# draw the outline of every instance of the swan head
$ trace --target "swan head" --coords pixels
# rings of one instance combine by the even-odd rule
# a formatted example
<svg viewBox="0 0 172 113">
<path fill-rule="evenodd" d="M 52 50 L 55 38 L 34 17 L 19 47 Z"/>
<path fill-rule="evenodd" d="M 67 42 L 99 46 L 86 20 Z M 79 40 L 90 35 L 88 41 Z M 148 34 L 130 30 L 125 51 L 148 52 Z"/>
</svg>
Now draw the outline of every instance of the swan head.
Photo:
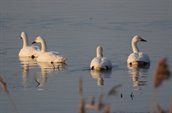
<svg viewBox="0 0 172 113">
<path fill-rule="evenodd" d="M 148 42 L 146 40 L 141 37 L 137 35 L 135 35 L 132 40 L 132 42 L 136 43 L 139 42 Z"/>
<path fill-rule="evenodd" d="M 21 34 L 20 38 L 22 39 L 23 43 L 23 48 L 27 47 L 28 43 L 27 34 L 25 32 L 21 32 Z"/>
<path fill-rule="evenodd" d="M 45 40 L 40 36 L 37 36 L 33 42 L 32 43 L 32 44 L 39 43 L 41 44 L 41 52 L 43 52 L 47 51 L 47 48 Z"/>
<path fill-rule="evenodd" d="M 36 43 L 40 43 L 44 40 L 43 39 L 41 36 L 37 36 L 34 41 L 33 43 L 32 41 L 32 44 Z"/>
<path fill-rule="evenodd" d="M 103 57 L 103 48 L 101 46 L 97 46 L 96 53 L 97 53 L 97 57 Z"/>
<path fill-rule="evenodd" d="M 24 32 L 21 32 L 21 39 L 28 37 L 26 36 L 28 35 Z"/>
</svg>

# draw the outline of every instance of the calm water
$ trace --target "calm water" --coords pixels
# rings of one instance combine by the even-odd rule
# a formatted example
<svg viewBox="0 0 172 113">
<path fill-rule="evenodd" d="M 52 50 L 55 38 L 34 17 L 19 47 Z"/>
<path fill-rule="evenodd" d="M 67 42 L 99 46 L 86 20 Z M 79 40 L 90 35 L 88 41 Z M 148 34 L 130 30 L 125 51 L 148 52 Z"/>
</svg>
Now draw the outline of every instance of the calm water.
<svg viewBox="0 0 172 113">
<path fill-rule="evenodd" d="M 150 112 L 153 105 L 156 101 L 163 109 L 167 111 L 169 107 L 169 103 L 172 102 L 172 84 L 171 80 L 165 81 L 161 87 L 154 91 L 152 85 L 152 80 L 156 63 L 161 57 L 166 57 L 170 66 L 172 66 L 172 37 L 172 0 L 166 0 L 112 0 L 48 0 L 30 0 L 26 1 L 18 0 L 0 0 L 0 74 L 5 80 L 7 84 L 13 100 L 19 113 L 77 113 L 79 110 L 79 95 L 77 90 L 79 78 L 82 77 L 84 84 L 84 97 L 87 101 L 91 100 L 92 96 L 95 96 L 97 101 L 100 94 L 104 94 L 104 101 L 112 105 L 112 113 L 127 113 Z M 45 69 L 46 65 L 38 64 L 34 61 L 24 61 L 18 58 L 18 53 L 22 45 L 20 38 L 21 31 L 27 32 L 30 44 L 36 36 L 40 35 L 44 37 L 47 43 L 48 50 L 58 51 L 67 58 L 67 65 L 57 70 L 49 69 Z M 149 69 L 142 69 L 132 70 L 127 68 L 126 61 L 128 56 L 131 52 L 130 41 L 133 35 L 138 34 L 148 41 L 148 43 L 140 43 L 139 47 L 151 57 L 151 64 Z M 114 67 L 112 71 L 108 73 L 99 73 L 91 72 L 89 69 L 90 60 L 95 56 L 95 50 L 97 45 L 102 45 L 104 49 L 104 55 L 112 60 Z M 0 113 L 14 113 L 15 109 L 8 97 L 0 87 Z M 110 97 L 106 96 L 109 90 L 112 86 L 119 84 L 123 86 L 118 89 L 118 95 Z M 95 113 L 95 110 L 88 110 L 87 113 Z M 129 97 L 132 92 L 134 96 L 134 98 Z M 122 99 L 119 94 L 124 94 Z M 36 81 L 40 82 L 39 87 Z"/>
</svg>

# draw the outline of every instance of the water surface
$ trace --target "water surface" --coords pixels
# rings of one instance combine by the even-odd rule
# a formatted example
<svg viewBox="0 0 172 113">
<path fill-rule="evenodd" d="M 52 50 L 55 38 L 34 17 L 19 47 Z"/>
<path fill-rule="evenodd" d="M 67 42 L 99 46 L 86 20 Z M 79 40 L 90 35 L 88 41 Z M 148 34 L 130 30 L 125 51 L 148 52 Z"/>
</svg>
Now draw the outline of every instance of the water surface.
<svg viewBox="0 0 172 113">
<path fill-rule="evenodd" d="M 112 112 L 117 113 L 119 112 L 126 113 L 150 112 L 152 108 L 152 104 L 156 102 L 167 112 L 172 94 L 170 90 L 172 84 L 171 80 L 164 82 L 161 87 L 156 90 L 153 90 L 152 83 L 155 66 L 157 61 L 162 57 L 166 57 L 170 66 L 172 65 L 172 55 L 171 51 L 172 45 L 172 13 L 171 0 L 144 0 L 140 1 L 136 0 L 78 0 L 48 0 L 31 0 L 27 1 L 15 0 L 14 1 L 6 0 L 0 2 L 0 74 L 5 79 L 14 102 L 19 113 L 76 113 L 79 109 L 79 95 L 77 90 L 79 78 L 83 77 L 84 97 L 87 101 L 91 100 L 92 96 L 96 96 L 97 101 L 100 94 L 104 94 L 104 101 L 112 105 Z M 30 45 L 36 36 L 40 35 L 45 38 L 49 50 L 57 51 L 64 55 L 67 59 L 67 65 L 63 66 L 59 69 L 45 68 L 50 66 L 39 64 L 35 61 L 24 61 L 18 58 L 18 52 L 22 46 L 22 42 L 20 39 L 20 32 L 25 31 L 28 35 Z M 132 70 L 127 68 L 126 60 L 131 51 L 130 43 L 131 39 L 135 34 L 140 35 L 149 42 L 145 43 L 140 43 L 139 46 L 141 50 L 149 54 L 151 61 L 150 69 L 136 69 Z M 106 73 L 94 73 L 89 70 L 89 65 L 91 60 L 95 55 L 96 45 L 102 45 L 104 49 L 104 56 L 110 58 L 114 66 L 113 71 Z M 5 94 L 0 87 L 0 112 L 5 113 L 10 113 L 15 111 L 14 107 L 6 94 Z M 107 94 L 111 87 L 119 84 L 123 85 L 118 89 L 118 93 L 116 96 L 108 97 Z M 86 112 L 95 112 L 93 109 Z M 134 94 L 133 98 L 131 98 L 130 94 Z M 40 81 L 40 85 L 36 84 Z M 122 94 L 123 98 L 119 95 Z"/>
</svg>

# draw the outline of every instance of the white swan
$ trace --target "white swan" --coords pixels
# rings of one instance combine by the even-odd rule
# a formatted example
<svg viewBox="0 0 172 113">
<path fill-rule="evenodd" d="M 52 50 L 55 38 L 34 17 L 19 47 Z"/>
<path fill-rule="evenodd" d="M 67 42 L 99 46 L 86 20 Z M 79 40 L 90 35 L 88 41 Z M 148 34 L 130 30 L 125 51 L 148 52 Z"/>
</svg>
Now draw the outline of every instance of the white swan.
<svg viewBox="0 0 172 113">
<path fill-rule="evenodd" d="M 38 38 L 37 36 L 32 44 L 37 43 L 41 43 L 41 50 L 38 55 L 37 61 L 39 62 L 43 62 L 56 63 L 65 63 L 65 58 L 61 56 L 58 52 L 52 51 L 48 52 L 47 49 L 46 43 L 44 39 L 40 36 L 38 36 Z"/>
<path fill-rule="evenodd" d="M 137 43 L 140 42 L 148 42 L 139 36 L 137 35 L 135 35 L 132 40 L 131 45 L 132 45 L 133 53 L 131 53 L 128 57 L 128 61 L 127 59 L 128 65 L 128 66 L 132 67 L 136 66 L 137 67 L 143 67 L 151 65 L 150 64 L 150 60 L 148 55 L 142 52 L 140 52 L 137 46 Z"/>
<path fill-rule="evenodd" d="M 34 57 L 32 58 L 37 57 L 38 54 L 40 50 L 39 51 L 39 47 L 35 46 L 28 46 L 28 42 L 27 35 L 25 32 L 21 32 L 21 38 L 23 41 L 23 46 L 20 50 L 19 55 L 18 53 L 19 57 Z"/>
<path fill-rule="evenodd" d="M 90 69 L 95 70 L 101 71 L 102 70 L 110 70 L 112 68 L 112 64 L 110 60 L 105 57 L 103 57 L 103 48 L 100 46 L 98 46 L 96 52 L 96 57 L 93 58 L 90 64 Z"/>
</svg>

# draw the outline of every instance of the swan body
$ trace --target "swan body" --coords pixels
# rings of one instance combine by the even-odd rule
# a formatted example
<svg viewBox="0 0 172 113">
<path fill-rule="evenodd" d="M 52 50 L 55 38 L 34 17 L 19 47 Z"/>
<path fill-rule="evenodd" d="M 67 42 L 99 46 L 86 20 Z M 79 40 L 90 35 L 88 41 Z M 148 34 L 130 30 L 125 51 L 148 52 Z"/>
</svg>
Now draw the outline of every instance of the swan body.
<svg viewBox="0 0 172 113">
<path fill-rule="evenodd" d="M 28 42 L 27 35 L 25 32 L 21 32 L 21 38 L 23 41 L 23 46 L 20 50 L 18 56 L 21 57 L 33 57 L 33 56 L 37 57 L 40 50 L 39 51 L 39 47 L 35 46 L 28 46 Z"/>
<path fill-rule="evenodd" d="M 40 43 L 41 45 L 41 49 L 38 55 L 37 61 L 39 62 L 43 62 L 58 63 L 65 63 L 65 58 L 61 56 L 58 52 L 53 51 L 49 51 L 48 53 L 46 43 L 44 39 L 40 36 L 38 36 L 38 38 L 37 36 L 32 44 L 35 43 Z"/>
<path fill-rule="evenodd" d="M 140 52 L 137 46 L 137 43 L 140 42 L 148 42 L 139 36 L 137 35 L 135 36 L 134 36 L 131 43 L 132 45 L 133 53 L 131 53 L 128 57 L 128 58 L 127 62 L 129 66 L 142 66 L 140 67 L 144 66 L 148 66 L 150 63 L 150 59 L 148 55 L 142 52 Z"/>
<path fill-rule="evenodd" d="M 110 60 L 105 57 L 103 57 L 103 48 L 100 46 L 98 46 L 96 52 L 97 56 L 96 54 L 96 57 L 93 58 L 90 64 L 90 69 L 95 70 L 101 71 L 102 70 L 110 70 L 112 68 L 112 64 Z"/>
</svg>

